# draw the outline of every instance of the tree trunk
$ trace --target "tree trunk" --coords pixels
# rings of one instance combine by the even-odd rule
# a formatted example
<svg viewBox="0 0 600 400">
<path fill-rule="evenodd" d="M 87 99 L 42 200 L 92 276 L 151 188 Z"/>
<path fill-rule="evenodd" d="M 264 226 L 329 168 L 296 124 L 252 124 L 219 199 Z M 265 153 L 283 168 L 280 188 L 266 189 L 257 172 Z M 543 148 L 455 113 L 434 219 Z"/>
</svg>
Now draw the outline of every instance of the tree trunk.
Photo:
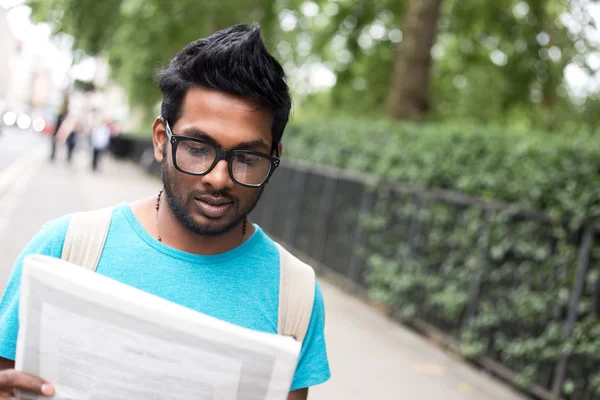
<svg viewBox="0 0 600 400">
<path fill-rule="evenodd" d="M 432 65 L 431 51 L 437 35 L 437 24 L 440 16 L 442 0 L 411 0 L 402 26 L 403 40 L 397 45 L 390 86 L 387 98 L 386 109 L 388 115 L 396 119 L 422 119 L 429 110 L 430 102 L 429 86 L 431 63 Z"/>
</svg>

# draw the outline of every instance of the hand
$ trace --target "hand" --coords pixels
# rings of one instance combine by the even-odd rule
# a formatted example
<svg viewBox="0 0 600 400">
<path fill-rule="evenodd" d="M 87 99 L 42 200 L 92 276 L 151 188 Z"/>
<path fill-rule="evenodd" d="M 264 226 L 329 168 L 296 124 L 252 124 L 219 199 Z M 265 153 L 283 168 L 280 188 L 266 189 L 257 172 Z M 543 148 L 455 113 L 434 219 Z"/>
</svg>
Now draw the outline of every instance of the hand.
<svg viewBox="0 0 600 400">
<path fill-rule="evenodd" d="M 16 399 L 16 390 L 20 390 L 31 393 L 50 397 L 54 395 L 55 391 L 54 387 L 48 382 L 39 377 L 31 375 L 12 369 L 8 369 L 4 370 L 0 370 L 0 400 L 5 399 Z"/>
</svg>

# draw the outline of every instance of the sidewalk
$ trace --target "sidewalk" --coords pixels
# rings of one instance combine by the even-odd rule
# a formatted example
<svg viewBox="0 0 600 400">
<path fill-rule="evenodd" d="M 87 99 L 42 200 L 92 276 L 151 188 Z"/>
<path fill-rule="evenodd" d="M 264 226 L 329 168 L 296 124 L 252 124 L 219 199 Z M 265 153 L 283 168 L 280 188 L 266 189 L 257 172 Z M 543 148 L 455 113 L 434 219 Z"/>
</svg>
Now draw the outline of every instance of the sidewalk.
<svg viewBox="0 0 600 400">
<path fill-rule="evenodd" d="M 63 154 L 59 154 L 56 162 L 52 165 L 48 160 L 48 146 L 40 146 L 24 156 L 0 173 L 0 290 L 4 289 L 12 264 L 24 246 L 36 233 L 45 222 L 68 213 L 114 205 L 124 201 L 132 201 L 143 197 L 156 195 L 162 186 L 160 179 L 146 175 L 133 163 L 116 162 L 107 157 L 101 160 L 100 171 L 96 174 L 92 173 L 90 155 L 84 151 L 75 153 L 72 168 L 68 167 L 64 161 Z"/>
<path fill-rule="evenodd" d="M 464 363 L 448 355 L 413 332 L 388 320 L 354 298 L 350 297 L 321 279 L 326 307 L 326 335 L 333 378 L 328 383 L 311 389 L 310 400 L 342 399 L 347 400 L 393 400 L 400 399 L 439 400 L 513 400 L 524 399 L 507 387 Z M 102 159 L 101 170 L 98 174 L 91 173 L 88 154 L 79 153 L 75 157 L 75 166 L 69 170 L 62 161 L 52 165 L 47 162 L 45 147 L 31 152 L 10 171 L 0 173 L 0 291 L 4 287 L 14 260 L 23 247 L 45 221 L 70 212 L 107 206 L 156 194 L 161 187 L 161 180 L 143 173 L 137 166 L 128 162 L 118 162 L 108 158 Z M 18 168 L 19 164 L 30 168 Z"/>
</svg>

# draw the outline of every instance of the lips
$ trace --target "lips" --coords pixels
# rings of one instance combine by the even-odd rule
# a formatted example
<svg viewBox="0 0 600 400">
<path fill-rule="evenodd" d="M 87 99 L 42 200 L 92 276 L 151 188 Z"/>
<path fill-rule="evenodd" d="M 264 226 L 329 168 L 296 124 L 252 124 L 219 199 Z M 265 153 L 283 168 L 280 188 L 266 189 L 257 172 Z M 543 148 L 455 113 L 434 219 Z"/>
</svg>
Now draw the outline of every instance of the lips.
<svg viewBox="0 0 600 400">
<path fill-rule="evenodd" d="M 230 209 L 233 205 L 232 201 L 227 199 L 221 198 L 203 197 L 198 198 L 194 198 L 196 203 L 200 209 L 201 213 L 210 218 L 219 218 L 224 216 Z"/>
<path fill-rule="evenodd" d="M 221 206 L 223 205 L 232 203 L 232 201 L 228 199 L 223 198 L 203 197 L 205 196 L 195 199 L 198 200 L 214 206 Z"/>
</svg>

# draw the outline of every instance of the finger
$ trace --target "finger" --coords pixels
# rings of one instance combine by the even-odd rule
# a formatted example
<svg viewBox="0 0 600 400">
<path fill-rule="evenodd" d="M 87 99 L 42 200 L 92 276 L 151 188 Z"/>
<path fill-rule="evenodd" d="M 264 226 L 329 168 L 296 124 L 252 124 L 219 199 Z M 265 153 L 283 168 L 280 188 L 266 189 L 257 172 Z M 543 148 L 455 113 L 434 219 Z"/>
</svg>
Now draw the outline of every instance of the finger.
<svg viewBox="0 0 600 400">
<path fill-rule="evenodd" d="M 32 400 L 32 398 L 20 397 L 11 397 L 6 399 L 10 400 Z M 4 398 L 0 397 L 0 399 L 4 400 Z"/>
<path fill-rule="evenodd" d="M 34 400 L 34 397 L 31 397 L 26 394 L 23 395 L 27 397 L 5 397 L 7 398 L 3 397 L 0 396 L 0 400 Z M 35 397 L 38 398 L 37 394 Z M 35 395 L 30 395 L 33 396 Z"/>
<path fill-rule="evenodd" d="M 27 397 L 13 397 L 11 396 L 16 396 L 16 393 L 12 392 L 14 393 L 8 393 L 6 394 L 0 393 L 0 400 L 33 400 L 33 397 L 31 397 L 26 393 L 22 393 L 21 395 Z M 37 398 L 39 396 L 35 395 L 36 399 Z M 30 395 L 34 397 L 34 394 Z"/>
<path fill-rule="evenodd" d="M 29 392 L 46 396 L 52 396 L 54 393 L 54 389 L 52 385 L 39 377 L 35 376 L 11 369 L 9 370 L 0 371 L 0 387 L 4 390 L 13 388 Z"/>
</svg>

